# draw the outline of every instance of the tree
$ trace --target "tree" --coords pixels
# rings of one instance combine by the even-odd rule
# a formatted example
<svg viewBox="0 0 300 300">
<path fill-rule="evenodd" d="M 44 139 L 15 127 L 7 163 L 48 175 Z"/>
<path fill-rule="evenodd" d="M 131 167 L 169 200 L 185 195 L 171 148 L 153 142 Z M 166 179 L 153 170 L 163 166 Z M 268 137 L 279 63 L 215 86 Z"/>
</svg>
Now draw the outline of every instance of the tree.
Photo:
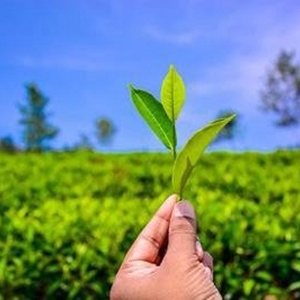
<svg viewBox="0 0 300 300">
<path fill-rule="evenodd" d="M 265 86 L 261 92 L 262 109 L 267 112 L 272 112 L 277 115 L 278 119 L 276 120 L 275 124 L 279 126 L 286 126 L 299 125 L 300 121 L 300 65 L 295 62 L 295 53 L 282 50 L 279 54 L 271 69 L 267 71 Z"/>
<path fill-rule="evenodd" d="M 114 125 L 111 120 L 105 117 L 101 117 L 97 119 L 95 123 L 96 129 L 96 135 L 98 139 L 101 144 L 108 144 L 111 142 L 112 138 L 116 131 L 116 129 Z"/>
<path fill-rule="evenodd" d="M 45 111 L 47 105 L 49 101 L 42 93 L 39 89 L 35 84 L 32 83 L 26 86 L 27 98 L 26 97 L 27 102 L 26 105 L 20 105 L 20 112 L 22 116 L 20 122 L 23 127 L 23 138 L 25 146 L 25 150 L 28 151 L 41 152 L 49 149 L 47 142 L 55 137 L 58 133 L 58 129 L 49 123 L 48 120 L 49 115 Z"/>
<path fill-rule="evenodd" d="M 239 117 L 237 113 L 232 110 L 228 109 L 227 110 L 223 110 L 218 113 L 217 118 L 223 118 L 231 116 L 232 114 L 236 114 L 236 117 L 229 122 L 220 132 L 215 139 L 214 142 L 215 143 L 227 140 L 232 140 L 236 137 L 238 128 Z"/>
<path fill-rule="evenodd" d="M 73 150 L 93 150 L 93 145 L 89 137 L 85 134 L 80 134 L 79 139 L 79 141 L 74 145 Z"/>
<path fill-rule="evenodd" d="M 18 149 L 13 140 L 12 137 L 8 136 L 5 136 L 0 138 L 0 152 L 14 153 L 18 151 Z"/>
</svg>

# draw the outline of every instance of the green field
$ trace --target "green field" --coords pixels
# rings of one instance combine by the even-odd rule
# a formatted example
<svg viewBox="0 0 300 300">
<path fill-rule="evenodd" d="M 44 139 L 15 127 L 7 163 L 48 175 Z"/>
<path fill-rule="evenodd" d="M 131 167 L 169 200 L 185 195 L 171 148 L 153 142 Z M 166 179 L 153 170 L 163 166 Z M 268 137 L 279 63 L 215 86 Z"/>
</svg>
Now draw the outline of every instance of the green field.
<svg viewBox="0 0 300 300">
<path fill-rule="evenodd" d="M 0 299 L 106 299 L 114 276 L 126 251 L 136 236 L 162 202 L 171 192 L 171 159 L 165 154 L 134 153 L 130 154 L 101 154 L 85 152 L 63 153 L 0 155 Z M 279 151 L 270 154 L 247 153 L 238 154 L 224 153 L 206 154 L 192 175 L 186 189 L 186 196 L 196 208 L 202 244 L 214 257 L 216 283 L 225 299 L 262 299 L 267 295 L 276 295 L 276 299 L 300 299 L 300 151 Z"/>
</svg>

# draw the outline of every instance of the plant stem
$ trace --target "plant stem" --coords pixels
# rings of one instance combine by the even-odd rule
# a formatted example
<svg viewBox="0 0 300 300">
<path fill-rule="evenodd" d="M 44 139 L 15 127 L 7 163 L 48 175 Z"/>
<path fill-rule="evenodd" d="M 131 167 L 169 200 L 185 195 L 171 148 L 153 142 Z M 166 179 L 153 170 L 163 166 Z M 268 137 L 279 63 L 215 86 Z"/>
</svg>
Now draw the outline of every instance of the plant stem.
<svg viewBox="0 0 300 300">
<path fill-rule="evenodd" d="M 177 154 L 176 152 L 176 148 L 177 140 L 176 131 L 175 122 L 173 122 L 173 135 L 175 143 L 173 149 L 172 147 L 172 151 L 174 162 L 176 159 Z"/>
<path fill-rule="evenodd" d="M 176 153 L 176 149 L 174 148 L 172 148 L 172 153 L 174 161 L 175 161 L 177 154 Z"/>
</svg>

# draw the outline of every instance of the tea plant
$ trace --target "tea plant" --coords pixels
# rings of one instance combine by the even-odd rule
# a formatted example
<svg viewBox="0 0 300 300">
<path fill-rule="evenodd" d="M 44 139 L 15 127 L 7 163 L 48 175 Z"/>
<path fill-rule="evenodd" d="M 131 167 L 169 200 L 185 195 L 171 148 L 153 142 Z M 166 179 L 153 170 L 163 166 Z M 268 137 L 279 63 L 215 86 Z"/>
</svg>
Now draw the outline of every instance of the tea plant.
<svg viewBox="0 0 300 300">
<path fill-rule="evenodd" d="M 159 205 L 166 192 L 166 187 L 170 181 L 170 161 L 169 154 L 145 153 L 107 154 L 81 151 L 80 152 L 22 153 L 16 155 L 0 154 L 0 300 L 13 299 L 29 300 L 34 299 L 108 299 L 112 282 L 125 253 Z M 201 236 L 203 244 L 210 245 L 210 253 L 215 257 L 214 279 L 224 299 L 246 299 L 261 300 L 272 294 L 274 299 L 299 299 L 300 289 L 300 187 L 300 173 L 299 169 L 300 151 L 280 151 L 272 153 L 210 153 L 202 157 L 201 168 L 194 168 L 194 176 L 185 192 L 188 199 L 193 199 L 197 215 L 201 222 L 202 231 Z"/>
<path fill-rule="evenodd" d="M 156 135 L 166 147 L 172 152 L 174 160 L 172 175 L 172 182 L 173 190 L 182 200 L 184 188 L 189 177 L 207 147 L 217 135 L 235 116 L 234 114 L 228 117 L 215 120 L 197 131 L 190 137 L 177 156 L 177 142 L 176 121 L 181 111 L 185 101 L 185 85 L 181 77 L 172 64 L 162 83 L 160 97 L 161 102 L 157 100 L 153 95 L 146 91 L 129 86 L 132 100 L 138 111 Z"/>
</svg>

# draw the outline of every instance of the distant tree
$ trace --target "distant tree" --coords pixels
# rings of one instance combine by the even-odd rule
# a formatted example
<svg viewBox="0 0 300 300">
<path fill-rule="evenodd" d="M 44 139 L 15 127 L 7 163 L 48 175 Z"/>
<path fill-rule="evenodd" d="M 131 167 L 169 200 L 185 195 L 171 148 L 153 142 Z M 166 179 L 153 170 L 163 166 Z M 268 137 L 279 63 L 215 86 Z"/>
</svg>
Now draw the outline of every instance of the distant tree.
<svg viewBox="0 0 300 300">
<path fill-rule="evenodd" d="M 224 110 L 220 111 L 217 115 L 217 119 L 220 118 L 228 117 L 233 114 L 236 114 L 236 117 L 229 122 L 220 132 L 215 139 L 214 142 L 215 143 L 227 140 L 227 141 L 235 139 L 237 134 L 238 128 L 239 119 L 239 115 L 235 112 L 232 110 L 227 109 L 229 110 Z"/>
<path fill-rule="evenodd" d="M 116 131 L 116 129 L 112 121 L 109 119 L 105 117 L 101 117 L 97 119 L 95 123 L 96 129 L 96 135 L 100 144 L 108 144 L 111 142 L 112 138 Z"/>
<path fill-rule="evenodd" d="M 12 137 L 8 136 L 5 136 L 0 138 L 0 150 L 1 152 L 14 153 L 18 151 L 18 149 L 13 140 Z"/>
<path fill-rule="evenodd" d="M 25 146 L 25 150 L 28 151 L 41 152 L 50 148 L 46 142 L 56 137 L 58 133 L 58 129 L 49 123 L 48 120 L 49 114 L 47 114 L 45 110 L 49 100 L 46 98 L 35 84 L 32 83 L 26 86 L 27 97 L 26 100 L 26 104 L 20 106 L 20 112 L 22 116 L 20 122 L 23 127 L 23 138 Z"/>
<path fill-rule="evenodd" d="M 80 134 L 79 141 L 80 142 L 77 142 L 73 148 L 73 150 L 91 150 L 93 149 L 93 145 L 89 137 L 85 134 Z"/>
<path fill-rule="evenodd" d="M 281 51 L 278 56 L 273 65 L 267 72 L 265 85 L 261 92 L 262 109 L 267 112 L 271 112 L 277 115 L 278 119 L 276 120 L 275 124 L 279 126 L 285 126 L 300 125 L 300 65 L 295 62 L 295 52 Z"/>
</svg>

